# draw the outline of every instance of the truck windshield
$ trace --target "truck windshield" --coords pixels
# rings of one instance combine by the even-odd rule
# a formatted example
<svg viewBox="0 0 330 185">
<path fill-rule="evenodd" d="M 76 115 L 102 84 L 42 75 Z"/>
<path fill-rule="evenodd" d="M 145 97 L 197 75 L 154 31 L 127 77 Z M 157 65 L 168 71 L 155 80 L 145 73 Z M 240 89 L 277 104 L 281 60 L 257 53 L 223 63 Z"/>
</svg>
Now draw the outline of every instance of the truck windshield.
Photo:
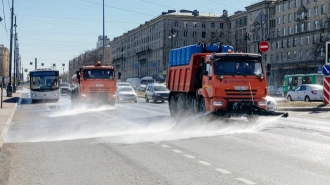
<svg viewBox="0 0 330 185">
<path fill-rule="evenodd" d="M 103 69 L 84 69 L 83 72 L 83 78 L 86 79 L 113 79 L 113 70 Z"/>
<path fill-rule="evenodd" d="M 216 60 L 214 63 L 214 74 L 219 75 L 224 75 L 228 74 L 233 75 L 258 75 L 263 74 L 262 66 L 260 61 L 256 60 Z"/>
</svg>

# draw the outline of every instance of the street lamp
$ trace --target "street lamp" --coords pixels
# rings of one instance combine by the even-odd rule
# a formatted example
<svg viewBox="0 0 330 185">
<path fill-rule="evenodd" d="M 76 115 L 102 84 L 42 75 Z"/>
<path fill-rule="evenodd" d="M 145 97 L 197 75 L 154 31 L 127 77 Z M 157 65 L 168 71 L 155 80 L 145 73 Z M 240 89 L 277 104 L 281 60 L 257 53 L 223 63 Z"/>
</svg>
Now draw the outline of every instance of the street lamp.
<svg viewBox="0 0 330 185">
<path fill-rule="evenodd" d="M 173 30 L 173 25 L 169 32 L 168 37 L 170 40 L 171 38 L 171 50 L 173 47 L 173 41 L 174 37 L 178 36 L 177 35 L 177 32 L 174 28 Z"/>
<path fill-rule="evenodd" d="M 248 53 L 248 40 L 250 40 L 249 35 L 246 31 L 246 33 L 244 39 L 246 42 L 246 53 Z"/>
</svg>

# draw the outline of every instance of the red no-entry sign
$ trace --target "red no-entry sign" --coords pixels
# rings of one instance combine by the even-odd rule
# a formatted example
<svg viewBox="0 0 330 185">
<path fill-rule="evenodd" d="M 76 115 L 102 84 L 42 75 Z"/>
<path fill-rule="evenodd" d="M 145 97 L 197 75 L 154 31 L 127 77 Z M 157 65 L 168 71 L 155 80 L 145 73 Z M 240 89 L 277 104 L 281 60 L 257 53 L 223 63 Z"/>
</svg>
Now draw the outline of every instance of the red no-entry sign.
<svg viewBox="0 0 330 185">
<path fill-rule="evenodd" d="M 262 52 L 267 52 L 269 48 L 269 43 L 265 41 L 261 41 L 263 42 L 260 42 L 259 46 L 259 50 Z"/>
</svg>

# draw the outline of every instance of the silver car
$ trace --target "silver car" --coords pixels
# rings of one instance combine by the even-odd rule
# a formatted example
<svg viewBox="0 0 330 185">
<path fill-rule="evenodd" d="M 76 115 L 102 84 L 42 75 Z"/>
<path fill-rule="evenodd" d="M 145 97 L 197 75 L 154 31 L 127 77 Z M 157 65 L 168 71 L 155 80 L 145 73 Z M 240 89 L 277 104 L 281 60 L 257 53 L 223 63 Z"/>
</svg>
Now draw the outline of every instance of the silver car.
<svg viewBox="0 0 330 185">
<path fill-rule="evenodd" d="M 116 92 L 117 97 L 117 101 L 125 101 L 137 103 L 137 99 L 138 97 L 135 91 L 132 87 L 126 86 L 118 86 L 117 89 L 117 94 Z"/>
<path fill-rule="evenodd" d="M 287 93 L 287 97 L 286 97 L 288 101 L 304 101 L 308 102 L 313 101 L 323 101 L 323 86 L 318 84 L 304 84 L 302 85 L 297 87 L 294 91 L 290 91 Z"/>
</svg>

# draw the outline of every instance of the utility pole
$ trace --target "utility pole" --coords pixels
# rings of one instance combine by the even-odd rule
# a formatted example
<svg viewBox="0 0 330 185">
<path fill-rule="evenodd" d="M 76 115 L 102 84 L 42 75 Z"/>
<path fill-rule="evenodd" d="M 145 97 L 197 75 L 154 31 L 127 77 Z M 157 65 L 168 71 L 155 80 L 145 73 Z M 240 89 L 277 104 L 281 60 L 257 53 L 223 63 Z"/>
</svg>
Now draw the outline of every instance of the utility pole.
<svg viewBox="0 0 330 185">
<path fill-rule="evenodd" d="M 105 65 L 105 60 L 104 62 L 105 56 L 105 47 L 104 49 L 105 45 L 104 47 L 105 43 L 105 34 L 104 36 L 105 32 L 105 27 L 104 23 L 105 25 L 104 21 L 105 23 L 104 18 L 104 0 L 103 1 L 103 44 L 102 48 L 103 50 L 102 61 L 102 65 Z"/>
<path fill-rule="evenodd" d="M 7 86 L 7 97 L 12 97 L 12 92 L 11 79 L 11 75 L 12 59 L 12 46 L 13 30 L 13 25 L 14 9 L 14 0 L 12 0 L 11 17 L 11 21 L 10 38 L 10 48 L 9 65 L 9 82 Z"/>
<path fill-rule="evenodd" d="M 15 23 L 14 25 L 15 29 L 14 44 L 14 77 L 13 88 L 13 92 L 16 93 L 16 89 L 17 75 L 16 76 L 17 72 L 17 55 L 16 57 L 17 53 L 17 39 L 16 26 L 17 28 L 16 19 L 16 15 L 15 18 Z"/>
</svg>

